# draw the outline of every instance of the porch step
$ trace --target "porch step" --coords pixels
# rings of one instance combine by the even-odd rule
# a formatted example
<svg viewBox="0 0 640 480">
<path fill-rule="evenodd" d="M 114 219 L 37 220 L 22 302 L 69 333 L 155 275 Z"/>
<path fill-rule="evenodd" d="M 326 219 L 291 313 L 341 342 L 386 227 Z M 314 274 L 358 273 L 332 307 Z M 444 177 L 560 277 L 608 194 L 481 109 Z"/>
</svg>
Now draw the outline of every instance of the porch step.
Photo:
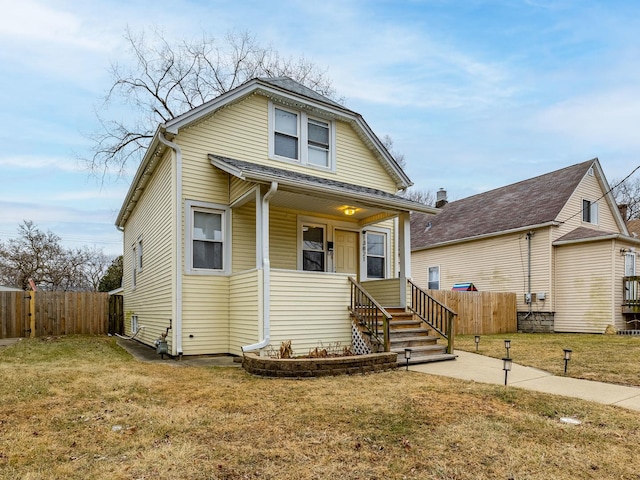
<svg viewBox="0 0 640 480">
<path fill-rule="evenodd" d="M 446 353 L 446 346 L 438 344 L 439 338 L 430 334 L 431 330 L 419 319 L 415 319 L 413 314 L 402 308 L 396 307 L 385 308 L 388 313 L 392 315 L 392 319 L 389 324 L 390 334 L 390 351 L 398 353 L 398 366 L 407 364 L 405 357 L 405 348 L 411 348 L 411 357 L 409 360 L 409 364 L 417 364 L 441 361 L 455 360 L 455 355 Z"/>
</svg>

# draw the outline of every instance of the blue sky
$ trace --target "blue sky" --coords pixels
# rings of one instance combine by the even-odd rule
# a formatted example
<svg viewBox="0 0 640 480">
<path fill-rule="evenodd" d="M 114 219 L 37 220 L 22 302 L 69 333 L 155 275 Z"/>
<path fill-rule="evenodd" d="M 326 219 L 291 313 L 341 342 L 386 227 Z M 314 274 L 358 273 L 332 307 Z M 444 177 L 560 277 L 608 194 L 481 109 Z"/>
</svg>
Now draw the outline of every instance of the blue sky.
<svg viewBox="0 0 640 480">
<path fill-rule="evenodd" d="M 405 1 L 325 0 L 321 2 L 297 1 L 197 1 L 23 0 L 4 4 L 0 25 L 0 241 L 15 237 L 18 225 L 26 219 L 59 235 L 67 247 L 96 246 L 111 254 L 121 253 L 121 235 L 113 225 L 135 167 L 125 178 L 103 183 L 89 176 L 75 158 L 89 153 L 90 142 L 84 134 L 98 129 L 94 111 L 110 84 L 109 65 L 126 61 L 123 33 L 127 25 L 134 31 L 158 26 L 169 39 L 191 38 L 205 31 L 221 38 L 231 29 L 251 31 L 263 45 L 271 45 L 284 56 L 304 56 L 326 70 L 338 94 L 345 97 L 347 107 L 360 113 L 379 136 L 391 135 L 395 149 L 405 155 L 408 173 L 418 189 L 436 191 L 443 186 L 452 201 L 599 156 L 608 180 L 624 177 L 640 163 L 640 1 L 537 0 L 469 1 L 425 0 Z"/>
</svg>

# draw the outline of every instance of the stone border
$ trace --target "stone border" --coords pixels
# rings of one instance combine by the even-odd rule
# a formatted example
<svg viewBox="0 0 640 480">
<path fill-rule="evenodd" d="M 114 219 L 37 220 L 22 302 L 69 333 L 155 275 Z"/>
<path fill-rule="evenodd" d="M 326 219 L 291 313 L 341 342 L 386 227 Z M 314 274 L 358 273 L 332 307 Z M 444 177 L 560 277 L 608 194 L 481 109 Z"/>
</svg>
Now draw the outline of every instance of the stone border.
<svg viewBox="0 0 640 480">
<path fill-rule="evenodd" d="M 259 356 L 253 353 L 247 353 L 243 354 L 242 367 L 249 373 L 267 377 L 290 378 L 302 378 L 358 374 L 386 371 L 397 368 L 397 353 L 391 352 L 338 357 L 279 359 Z"/>
</svg>

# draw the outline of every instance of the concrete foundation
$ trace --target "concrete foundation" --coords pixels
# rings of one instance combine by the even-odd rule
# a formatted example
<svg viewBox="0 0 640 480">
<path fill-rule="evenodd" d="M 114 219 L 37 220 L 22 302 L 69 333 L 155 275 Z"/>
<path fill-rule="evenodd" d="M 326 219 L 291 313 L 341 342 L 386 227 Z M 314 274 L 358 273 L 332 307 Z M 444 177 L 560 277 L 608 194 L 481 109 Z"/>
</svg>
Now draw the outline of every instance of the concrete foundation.
<svg viewBox="0 0 640 480">
<path fill-rule="evenodd" d="M 524 312 L 517 312 L 517 322 L 518 332 L 529 333 L 554 333 L 554 312 L 530 312 L 526 311 Z"/>
</svg>

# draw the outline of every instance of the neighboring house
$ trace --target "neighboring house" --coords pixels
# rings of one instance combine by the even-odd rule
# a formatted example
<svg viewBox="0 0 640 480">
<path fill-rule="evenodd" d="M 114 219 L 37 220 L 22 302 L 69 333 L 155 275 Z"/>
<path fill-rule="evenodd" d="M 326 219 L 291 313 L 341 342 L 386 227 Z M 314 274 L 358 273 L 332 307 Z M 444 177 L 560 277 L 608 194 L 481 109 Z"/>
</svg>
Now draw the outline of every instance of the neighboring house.
<svg viewBox="0 0 640 480">
<path fill-rule="evenodd" d="M 338 342 L 345 346 L 352 343 L 352 326 L 350 318 L 351 276 L 364 285 L 378 285 L 385 302 L 404 307 L 410 270 L 409 211 L 430 214 L 437 210 L 396 195 L 412 183 L 360 115 L 286 77 L 252 80 L 158 127 L 115 222 L 124 233 L 124 305 L 126 334 L 140 330 L 136 338 L 151 346 L 165 332 L 171 355 L 226 354 L 278 346 L 289 339 L 296 353 Z"/>
<path fill-rule="evenodd" d="M 451 289 L 455 283 L 472 282 L 479 291 L 516 292 L 518 300 L 518 328 L 523 331 L 546 331 L 603 333 L 610 323 L 619 329 L 627 329 L 634 318 L 634 306 L 638 298 L 638 285 L 634 278 L 640 241 L 629 234 L 598 160 L 594 159 L 566 168 L 447 204 L 437 216 L 412 215 L 411 225 L 413 281 L 422 287 L 432 289 Z"/>
</svg>

